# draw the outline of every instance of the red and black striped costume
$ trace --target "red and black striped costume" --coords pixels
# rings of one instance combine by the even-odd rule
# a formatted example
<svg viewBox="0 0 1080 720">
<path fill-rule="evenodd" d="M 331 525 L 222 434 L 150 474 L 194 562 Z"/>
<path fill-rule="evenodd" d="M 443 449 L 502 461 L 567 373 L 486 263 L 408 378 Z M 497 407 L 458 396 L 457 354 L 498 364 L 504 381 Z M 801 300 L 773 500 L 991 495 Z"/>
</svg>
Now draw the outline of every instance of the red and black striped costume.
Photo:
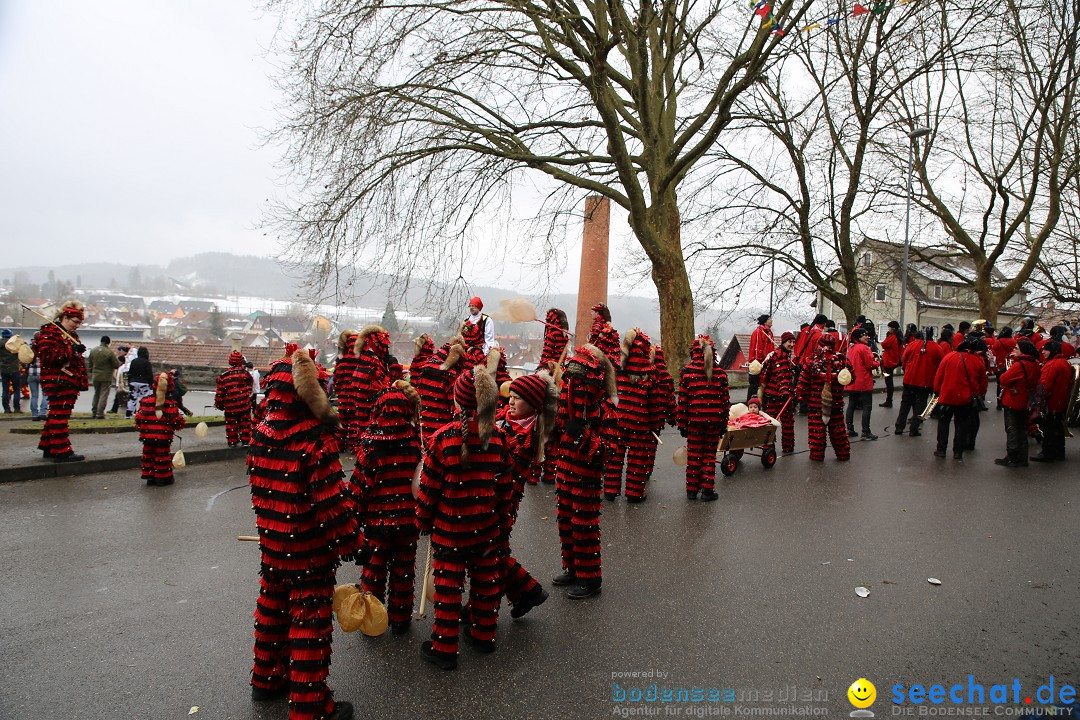
<svg viewBox="0 0 1080 720">
<path fill-rule="evenodd" d="M 340 446 L 330 426 L 337 421 L 320 386 L 323 381 L 307 353 L 301 350 L 273 363 L 265 377 L 265 418 L 254 428 L 248 457 L 251 491 L 261 546 L 261 588 L 255 613 L 255 657 L 251 684 L 272 691 L 291 681 L 289 720 L 313 720 L 333 713 L 335 703 L 326 683 L 331 657 L 333 591 L 337 565 L 357 552 L 363 540 L 338 457 Z"/>
<path fill-rule="evenodd" d="M 89 389 L 85 359 L 77 349 L 79 338 L 75 331 L 68 332 L 66 336 L 58 321 L 41 326 L 34 349 L 40 364 L 41 385 L 48 400 L 48 410 L 38 447 L 46 457 L 60 458 L 74 454 L 69 436 L 68 423 L 79 392 Z M 82 309 L 77 311 L 77 318 L 82 319 Z M 70 314 L 76 317 L 74 309 Z"/>
<path fill-rule="evenodd" d="M 517 605 L 521 599 L 539 592 L 540 585 L 511 553 L 510 539 L 527 482 L 534 484 L 541 467 L 536 461 L 532 424 L 525 425 L 511 417 L 510 407 L 501 410 L 497 425 L 502 432 L 513 483 L 509 510 L 504 520 L 499 552 L 502 564 L 502 590 L 511 604 Z"/>
<path fill-rule="evenodd" d="M 347 435 L 348 430 L 354 423 L 356 412 L 356 393 L 354 389 L 354 374 L 358 362 L 355 352 L 355 345 L 357 334 L 356 330 L 345 330 L 339 335 L 338 346 L 338 355 L 333 372 L 333 393 L 337 401 L 337 412 L 340 421 Z"/>
<path fill-rule="evenodd" d="M 850 444 L 844 420 L 844 386 L 838 380 L 839 373 L 845 369 L 853 375 L 853 370 L 847 358 L 835 351 L 836 341 L 832 335 L 826 334 L 821 337 L 816 353 L 809 363 L 803 367 L 796 393 L 797 397 L 808 405 L 808 441 L 811 460 L 824 461 L 827 433 L 838 461 L 847 461 L 850 457 Z"/>
<path fill-rule="evenodd" d="M 614 409 L 610 397 L 618 395 L 613 366 L 600 349 L 592 345 L 578 347 L 563 373 L 558 412 L 558 423 L 562 431 L 558 444 L 556 493 L 558 528 L 564 569 L 580 586 L 598 588 L 602 582 L 600 517 L 601 513 L 601 498 L 608 434 L 603 425 Z"/>
<path fill-rule="evenodd" d="M 416 368 L 420 368 L 433 356 L 435 351 L 434 344 L 430 336 L 426 332 L 415 339 L 416 350 L 410 364 L 409 369 L 410 383 L 412 373 Z"/>
<path fill-rule="evenodd" d="M 717 447 L 726 430 L 730 406 L 729 384 L 726 373 L 718 364 L 713 343 L 709 335 L 699 335 L 692 344 L 689 361 L 680 374 L 677 411 L 677 424 L 687 443 L 686 490 L 688 494 L 701 491 L 704 497 L 710 497 L 714 494 Z"/>
<path fill-rule="evenodd" d="M 509 511 L 512 486 L 501 436 L 493 427 L 496 396 L 493 380 L 481 366 L 472 373 L 459 377 L 454 387 L 468 387 L 455 393 L 464 410 L 462 418 L 442 428 L 430 439 L 423 466 L 417 503 L 417 519 L 421 533 L 430 533 L 433 552 L 434 596 L 435 616 L 430 648 L 440 658 L 456 658 L 463 592 L 467 575 L 470 583 L 468 631 L 476 642 L 494 646 L 500 599 L 500 560 L 498 549 L 503 533 L 503 523 Z M 475 398 L 470 409 L 462 398 L 463 393 L 472 392 L 474 378 L 477 385 L 486 382 L 486 396 L 480 404 Z"/>
<path fill-rule="evenodd" d="M 564 312 L 556 308 L 551 308 L 546 312 L 545 321 L 544 340 L 539 361 L 541 367 L 549 362 L 558 363 L 562 357 L 563 352 L 569 342 L 568 323 Z"/>
<path fill-rule="evenodd" d="M 217 376 L 214 407 L 224 412 L 227 444 L 231 447 L 242 444 L 246 445 L 250 442 L 251 424 L 251 397 L 253 393 L 253 378 L 245 367 L 245 359 L 241 353 L 234 351 L 229 356 L 229 368 Z"/>
<path fill-rule="evenodd" d="M 389 354 L 390 342 L 390 335 L 379 326 L 369 326 L 362 329 L 356 337 L 354 349 L 356 360 L 348 386 L 348 391 L 352 408 L 352 418 L 345 426 L 350 447 L 355 453 L 368 422 L 375 398 L 393 382 L 395 378 L 400 379 L 400 365 L 394 370 Z"/>
<path fill-rule="evenodd" d="M 171 448 L 171 443 L 175 433 L 184 427 L 185 419 L 175 400 L 170 397 L 175 382 L 170 373 L 159 373 L 157 380 L 157 386 L 153 394 L 142 399 L 135 415 L 135 425 L 139 433 L 139 438 L 143 445 L 141 475 L 148 485 L 168 485 L 174 482 Z"/>
<path fill-rule="evenodd" d="M 762 371 L 760 375 L 760 387 L 763 399 L 763 411 L 781 423 L 781 450 L 786 453 L 794 452 L 794 420 L 795 404 L 794 397 L 796 372 L 791 353 L 783 347 L 783 341 L 779 347 L 769 354 L 762 364 Z"/>
<path fill-rule="evenodd" d="M 376 401 L 370 422 L 361 439 L 359 452 L 352 476 L 351 488 L 356 498 L 366 540 L 372 552 L 364 568 L 362 582 L 364 590 L 387 602 L 389 622 L 398 628 L 408 625 L 411 617 L 414 595 L 415 562 L 419 532 L 416 525 L 416 502 L 410 489 L 416 467 L 422 457 L 418 433 L 412 422 L 414 407 L 400 387 L 394 386 L 383 392 Z"/>
<path fill-rule="evenodd" d="M 453 419 L 453 385 L 460 371 L 463 347 L 453 342 L 444 345 L 430 358 L 418 367 L 410 369 L 410 381 L 421 397 L 421 413 L 420 418 L 422 433 L 425 444 L 434 436 L 436 432 Z"/>
<path fill-rule="evenodd" d="M 483 353 L 487 323 L 489 322 L 488 316 L 481 313 L 476 323 L 473 323 L 468 320 L 463 321 L 459 331 L 460 335 L 464 341 L 466 348 L 477 348 Z"/>
<path fill-rule="evenodd" d="M 589 336 L 589 343 L 600 349 L 613 365 L 618 364 L 621 351 L 620 338 L 619 334 L 607 320 L 599 316 L 594 319 Z"/>
<path fill-rule="evenodd" d="M 652 358 L 656 380 L 659 416 L 655 430 L 658 434 L 663 428 L 664 423 L 674 425 L 676 421 L 676 403 L 674 379 L 671 375 L 666 363 L 663 351 L 660 345 L 653 344 Z"/>
<path fill-rule="evenodd" d="M 662 426 L 663 420 L 660 405 L 660 390 L 657 386 L 654 365 L 650 362 L 652 342 L 644 332 L 636 328 L 624 334 L 621 350 L 621 361 L 616 371 L 619 403 L 614 412 L 615 431 L 609 436 L 610 449 L 605 466 L 604 495 L 609 501 L 621 493 L 624 459 L 626 467 L 626 496 L 629 501 L 640 501 L 646 497 L 646 485 L 654 466 L 657 442 L 653 434 L 658 418 Z"/>
</svg>

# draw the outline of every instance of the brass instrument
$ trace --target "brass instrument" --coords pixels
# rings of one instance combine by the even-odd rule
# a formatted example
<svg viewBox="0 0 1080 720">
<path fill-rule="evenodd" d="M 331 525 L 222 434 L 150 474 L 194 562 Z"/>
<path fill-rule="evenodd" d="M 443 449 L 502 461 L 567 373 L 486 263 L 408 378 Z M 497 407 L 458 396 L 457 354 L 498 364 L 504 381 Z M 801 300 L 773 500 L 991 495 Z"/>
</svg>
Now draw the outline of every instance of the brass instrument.
<svg viewBox="0 0 1080 720">
<path fill-rule="evenodd" d="M 932 394 L 930 397 L 924 410 L 919 416 L 920 420 L 924 421 L 928 420 L 932 412 L 937 405 L 939 400 L 937 394 Z"/>
</svg>

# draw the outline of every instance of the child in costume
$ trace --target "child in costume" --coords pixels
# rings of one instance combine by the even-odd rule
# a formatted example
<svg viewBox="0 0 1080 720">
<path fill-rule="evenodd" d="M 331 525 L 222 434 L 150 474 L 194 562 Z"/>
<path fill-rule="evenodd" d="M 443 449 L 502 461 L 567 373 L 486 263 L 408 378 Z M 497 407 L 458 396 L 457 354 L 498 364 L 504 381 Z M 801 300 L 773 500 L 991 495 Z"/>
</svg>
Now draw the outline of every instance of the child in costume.
<svg viewBox="0 0 1080 720">
<path fill-rule="evenodd" d="M 232 351 L 229 356 L 229 368 L 217 376 L 214 406 L 225 413 L 226 437 L 229 448 L 240 445 L 246 446 L 250 443 L 251 421 L 251 400 L 253 381 L 251 374 L 246 370 L 244 357 L 239 351 Z"/>
<path fill-rule="evenodd" d="M 624 459 L 626 468 L 626 499 L 628 503 L 640 503 L 646 499 L 646 485 L 654 466 L 657 440 L 653 432 L 661 411 L 660 389 L 656 383 L 651 342 L 644 332 L 636 328 L 623 335 L 620 362 L 616 370 L 619 402 L 614 414 L 616 429 L 609 439 L 611 448 L 605 468 L 604 499 L 611 501 L 621 494 Z"/>
<path fill-rule="evenodd" d="M 691 346 L 690 360 L 680 374 L 677 413 L 677 424 L 681 433 L 687 440 L 686 490 L 688 500 L 697 499 L 699 491 L 702 501 L 715 501 L 720 496 L 714 491 L 717 447 L 726 430 L 730 407 L 730 395 L 727 375 L 717 362 L 713 340 L 707 335 L 698 335 Z"/>
<path fill-rule="evenodd" d="M 174 480 L 172 460 L 171 445 L 175 432 L 183 428 L 185 424 L 185 420 L 174 397 L 175 381 L 170 372 L 162 372 L 157 375 L 154 394 L 142 399 L 135 416 L 135 425 L 139 433 L 139 439 L 143 443 L 142 462 L 142 478 L 149 486 L 164 486 L 173 484 Z"/>
<path fill-rule="evenodd" d="M 780 346 L 768 355 L 762 364 L 759 393 L 763 396 L 763 410 L 779 421 L 781 429 L 781 446 L 784 453 L 794 453 L 794 424 L 795 404 L 794 395 L 797 370 L 792 358 L 795 336 L 789 332 L 784 332 L 781 336 Z"/>
</svg>

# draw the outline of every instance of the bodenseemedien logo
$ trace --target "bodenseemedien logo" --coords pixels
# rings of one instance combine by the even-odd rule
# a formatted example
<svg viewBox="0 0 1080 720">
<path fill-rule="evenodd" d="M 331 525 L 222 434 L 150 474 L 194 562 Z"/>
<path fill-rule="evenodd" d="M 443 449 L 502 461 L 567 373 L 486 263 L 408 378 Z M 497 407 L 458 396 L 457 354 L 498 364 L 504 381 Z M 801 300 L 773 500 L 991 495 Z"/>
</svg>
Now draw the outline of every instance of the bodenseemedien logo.
<svg viewBox="0 0 1080 720">
<path fill-rule="evenodd" d="M 849 714 L 852 718 L 870 718 L 874 717 L 874 713 L 868 709 L 874 702 L 876 698 L 876 688 L 871 682 L 864 678 L 860 678 L 853 683 L 848 689 L 848 698 L 851 703 L 856 709 Z"/>
</svg>

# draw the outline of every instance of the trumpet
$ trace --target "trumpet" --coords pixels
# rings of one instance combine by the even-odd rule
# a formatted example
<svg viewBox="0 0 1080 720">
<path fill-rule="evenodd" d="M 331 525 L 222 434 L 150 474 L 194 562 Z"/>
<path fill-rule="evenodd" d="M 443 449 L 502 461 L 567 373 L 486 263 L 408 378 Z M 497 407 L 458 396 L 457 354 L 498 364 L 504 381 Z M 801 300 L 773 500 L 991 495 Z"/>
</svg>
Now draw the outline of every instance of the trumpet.
<svg viewBox="0 0 1080 720">
<path fill-rule="evenodd" d="M 920 420 L 926 421 L 930 416 L 932 412 L 938 403 L 938 395 L 933 393 L 930 397 L 924 410 L 919 416 Z"/>
</svg>

